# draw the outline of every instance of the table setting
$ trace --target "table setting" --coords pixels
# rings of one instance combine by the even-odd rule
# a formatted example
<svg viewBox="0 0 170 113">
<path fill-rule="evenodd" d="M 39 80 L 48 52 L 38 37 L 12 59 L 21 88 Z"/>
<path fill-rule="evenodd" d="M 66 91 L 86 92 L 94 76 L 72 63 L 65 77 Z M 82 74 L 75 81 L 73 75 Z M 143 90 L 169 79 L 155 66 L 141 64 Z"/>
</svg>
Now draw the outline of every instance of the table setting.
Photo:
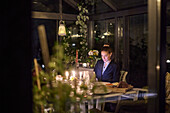
<svg viewBox="0 0 170 113">
<path fill-rule="evenodd" d="M 71 69 L 73 70 L 66 70 L 64 74 L 62 75 L 51 76 L 51 82 L 45 81 L 48 83 L 42 87 L 38 90 L 37 94 L 37 96 L 39 92 L 45 93 L 44 97 L 42 97 L 46 102 L 46 104 L 41 103 L 43 104 L 40 105 L 42 110 L 44 106 L 45 108 L 44 110 L 50 111 L 48 110 L 62 111 L 60 110 L 69 111 L 74 111 L 83 113 L 92 108 L 95 106 L 100 109 L 101 108 L 101 104 L 110 101 L 116 101 L 121 100 L 120 97 L 127 94 L 135 94 L 136 92 L 137 91 L 133 91 L 133 86 L 124 82 L 113 82 L 115 83 L 97 81 L 96 77 L 94 72 L 87 70 Z M 61 102 L 63 106 L 59 108 L 55 108 L 56 104 L 58 106 Z M 47 79 L 48 75 L 44 73 L 44 75 L 47 75 L 42 79 Z M 110 97 L 117 97 L 113 99 L 115 100 L 109 100 Z M 69 103 L 71 104 L 67 107 L 64 106 L 68 103 Z M 41 74 L 43 72 L 40 72 L 40 76 L 43 77 Z M 84 107 L 88 104 L 88 108 Z M 52 96 L 53 100 L 50 99 Z M 51 85 L 49 84 L 52 83 Z"/>
<path fill-rule="evenodd" d="M 112 93 L 126 93 L 128 91 L 133 90 L 133 86 L 129 84 L 128 83 L 123 81 L 111 83 L 109 82 L 105 82 L 97 81 L 95 77 L 95 73 L 91 74 L 89 74 L 89 71 L 82 71 L 76 70 L 78 71 L 73 70 L 71 71 L 67 71 L 66 70 L 65 75 L 64 77 L 59 75 L 60 76 L 56 76 L 56 81 L 62 81 L 66 82 L 71 85 L 72 88 L 76 88 L 77 93 L 81 94 L 83 92 L 81 88 L 81 87 L 85 87 L 87 88 L 86 92 L 87 91 L 85 95 L 88 96 L 102 95 Z"/>
</svg>

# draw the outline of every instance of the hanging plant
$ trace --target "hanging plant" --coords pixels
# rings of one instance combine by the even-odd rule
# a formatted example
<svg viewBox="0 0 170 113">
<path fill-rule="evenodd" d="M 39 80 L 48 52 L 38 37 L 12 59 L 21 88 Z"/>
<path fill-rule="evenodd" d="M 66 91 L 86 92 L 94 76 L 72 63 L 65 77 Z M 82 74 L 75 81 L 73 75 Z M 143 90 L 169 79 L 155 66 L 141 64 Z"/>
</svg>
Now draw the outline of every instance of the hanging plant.
<svg viewBox="0 0 170 113">
<path fill-rule="evenodd" d="M 89 7 L 90 7 L 94 4 L 94 0 L 83 0 L 79 1 L 79 5 L 78 3 L 77 6 L 79 13 L 77 17 L 77 19 L 75 23 L 77 27 L 78 30 L 77 35 L 79 35 L 79 37 L 76 37 L 76 42 L 79 42 L 75 44 L 77 45 L 75 46 L 72 45 L 75 39 L 74 37 L 74 39 L 70 36 L 72 36 L 72 33 L 69 33 L 69 31 L 73 31 L 73 28 L 67 27 L 66 32 L 67 30 L 67 34 L 66 36 L 62 38 L 62 43 L 64 47 L 65 55 L 69 57 L 69 61 L 68 64 L 74 65 L 76 60 L 76 51 L 78 51 L 78 61 L 81 62 L 88 62 L 88 52 L 89 52 L 87 40 L 87 34 L 88 28 L 87 23 L 89 19 L 89 10 L 88 12 Z"/>
<path fill-rule="evenodd" d="M 79 53 L 79 57 L 80 55 L 79 60 L 81 62 L 87 62 L 88 57 L 88 53 L 89 49 L 88 51 L 87 35 L 88 28 L 87 23 L 89 19 L 88 12 L 89 14 L 88 7 L 89 6 L 93 5 L 94 1 L 95 0 L 84 0 L 77 5 L 78 6 L 79 14 L 77 17 L 76 25 L 80 26 L 79 27 L 79 31 L 82 37 L 79 38 L 81 38 L 80 45 L 83 47 L 78 49 Z"/>
<path fill-rule="evenodd" d="M 68 57 L 68 59 L 66 63 L 69 68 L 71 64 L 73 66 L 75 61 L 76 55 L 76 51 L 75 53 L 76 49 L 77 48 L 72 47 L 72 39 L 70 35 L 70 33 L 68 33 L 69 29 L 69 27 L 67 31 L 67 36 L 63 37 L 62 44 L 64 48 L 64 55 Z"/>
</svg>

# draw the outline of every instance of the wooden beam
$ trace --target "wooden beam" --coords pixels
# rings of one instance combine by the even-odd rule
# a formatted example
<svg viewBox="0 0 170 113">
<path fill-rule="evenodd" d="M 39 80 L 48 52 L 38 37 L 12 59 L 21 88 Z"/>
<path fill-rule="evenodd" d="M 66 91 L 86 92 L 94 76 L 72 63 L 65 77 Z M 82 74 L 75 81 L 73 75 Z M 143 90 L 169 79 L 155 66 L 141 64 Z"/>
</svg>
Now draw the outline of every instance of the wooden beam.
<svg viewBox="0 0 170 113">
<path fill-rule="evenodd" d="M 63 20 L 77 20 L 77 15 L 73 14 L 64 14 L 63 12 Z"/>
<path fill-rule="evenodd" d="M 117 11 L 117 7 L 118 7 L 115 3 L 114 4 L 112 0 L 102 0 L 103 2 L 115 11 Z"/>
<path fill-rule="evenodd" d="M 59 0 L 59 12 L 62 17 L 62 0 Z"/>
<path fill-rule="evenodd" d="M 41 48 L 42 52 L 43 61 L 45 66 L 46 71 L 49 72 L 48 64 L 50 60 L 49 52 L 47 40 L 45 29 L 45 26 L 43 25 L 39 25 L 38 27 L 38 31 L 40 43 Z"/>
<path fill-rule="evenodd" d="M 148 57 L 148 61 L 147 64 L 148 64 L 147 68 L 148 74 L 147 73 L 148 79 L 148 84 L 149 92 L 148 94 L 152 95 L 156 95 L 149 98 L 148 99 L 147 113 L 165 113 L 165 84 L 166 64 L 166 4 L 167 6 L 166 1 L 168 0 L 148 0 L 148 45 L 147 53 Z"/>
<path fill-rule="evenodd" d="M 51 19 L 60 20 L 61 19 L 60 14 L 61 13 L 55 13 L 43 12 L 39 12 L 33 11 L 32 14 L 32 18 L 41 19 Z M 77 20 L 77 15 L 71 14 L 64 14 L 63 12 L 62 17 L 62 19 L 65 20 Z"/>
<path fill-rule="evenodd" d="M 147 13 L 147 6 L 142 6 L 144 7 L 140 7 L 127 10 L 114 12 L 101 14 L 97 14 L 90 16 L 90 20 L 101 20 L 113 18 L 123 16 L 127 16 L 131 15 L 140 14 Z"/>
<path fill-rule="evenodd" d="M 72 7 L 77 10 L 78 9 L 77 6 L 78 3 L 73 0 L 63 0 Z"/>
<path fill-rule="evenodd" d="M 32 18 L 43 19 L 59 19 L 60 18 L 60 14 L 59 13 L 55 13 L 43 12 L 39 12 L 33 11 L 32 14 Z"/>
</svg>

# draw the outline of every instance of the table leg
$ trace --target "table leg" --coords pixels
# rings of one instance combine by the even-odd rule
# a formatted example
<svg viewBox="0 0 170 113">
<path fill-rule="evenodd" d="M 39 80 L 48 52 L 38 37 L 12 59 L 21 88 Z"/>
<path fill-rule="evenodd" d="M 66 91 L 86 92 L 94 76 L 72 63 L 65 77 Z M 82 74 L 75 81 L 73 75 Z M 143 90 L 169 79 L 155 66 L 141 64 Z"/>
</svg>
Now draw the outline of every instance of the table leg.
<svg viewBox="0 0 170 113">
<path fill-rule="evenodd" d="M 80 113 L 86 113 L 86 111 L 85 102 L 81 102 L 83 103 L 80 103 L 80 107 L 81 111 Z"/>
<path fill-rule="evenodd" d="M 88 113 L 90 113 L 90 109 L 94 108 L 93 107 L 93 99 L 89 101 L 88 102 Z"/>
<path fill-rule="evenodd" d="M 121 97 L 120 95 L 118 98 L 118 101 L 116 106 L 115 113 L 118 113 L 120 105 Z"/>
<path fill-rule="evenodd" d="M 101 110 L 101 103 L 99 103 L 99 99 L 96 99 L 96 109 Z"/>
</svg>

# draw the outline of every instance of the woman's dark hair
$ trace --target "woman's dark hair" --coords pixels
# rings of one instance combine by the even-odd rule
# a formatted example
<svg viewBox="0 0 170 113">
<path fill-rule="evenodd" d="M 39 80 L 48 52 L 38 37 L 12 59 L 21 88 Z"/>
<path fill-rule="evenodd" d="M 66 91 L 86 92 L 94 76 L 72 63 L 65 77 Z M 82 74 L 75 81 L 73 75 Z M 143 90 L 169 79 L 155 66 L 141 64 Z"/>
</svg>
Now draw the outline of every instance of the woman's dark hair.
<svg viewBox="0 0 170 113">
<path fill-rule="evenodd" d="M 111 53 L 113 53 L 112 50 L 111 46 L 110 48 L 108 44 L 107 46 L 104 45 L 101 49 L 101 51 L 105 51 Z"/>
</svg>

